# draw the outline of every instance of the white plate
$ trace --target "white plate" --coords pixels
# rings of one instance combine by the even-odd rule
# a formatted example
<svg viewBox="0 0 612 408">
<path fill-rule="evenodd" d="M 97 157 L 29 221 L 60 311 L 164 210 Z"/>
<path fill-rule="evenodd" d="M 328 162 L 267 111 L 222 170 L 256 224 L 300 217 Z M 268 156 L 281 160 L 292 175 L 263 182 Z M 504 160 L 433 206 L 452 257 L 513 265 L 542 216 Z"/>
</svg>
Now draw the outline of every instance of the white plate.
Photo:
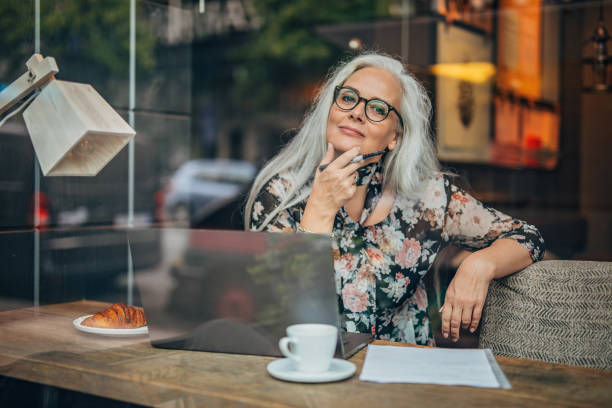
<svg viewBox="0 0 612 408">
<path fill-rule="evenodd" d="M 137 328 L 129 329 L 115 329 L 99 328 L 87 326 L 81 324 L 83 320 L 93 315 L 87 315 L 79 317 L 72 322 L 75 328 L 81 331 L 88 333 L 98 334 L 106 336 L 115 337 L 126 337 L 143 335 L 148 334 L 148 330 L 147 326 Z"/>
<path fill-rule="evenodd" d="M 331 363 L 330 367 L 327 371 L 320 373 L 305 373 L 297 371 L 293 361 L 288 358 L 283 358 L 272 362 L 267 365 L 267 370 L 270 375 L 276 378 L 287 381 L 298 382 L 311 383 L 330 382 L 342 380 L 350 377 L 356 372 L 356 366 L 351 362 L 340 359 L 333 359 Z"/>
</svg>

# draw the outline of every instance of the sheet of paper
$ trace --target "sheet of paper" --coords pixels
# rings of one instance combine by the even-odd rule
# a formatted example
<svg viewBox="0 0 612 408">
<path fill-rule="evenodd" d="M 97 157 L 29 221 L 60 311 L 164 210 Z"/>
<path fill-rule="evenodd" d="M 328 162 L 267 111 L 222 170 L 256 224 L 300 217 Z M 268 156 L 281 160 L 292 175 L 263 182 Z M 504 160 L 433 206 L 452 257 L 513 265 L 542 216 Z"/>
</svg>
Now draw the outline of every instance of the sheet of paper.
<svg viewBox="0 0 612 408">
<path fill-rule="evenodd" d="M 460 385 L 490 388 L 510 388 L 510 384 L 497 364 L 490 350 L 476 349 L 435 349 L 406 347 L 369 345 L 361 374 L 359 380 L 386 383 L 397 382 L 451 385 Z"/>
</svg>

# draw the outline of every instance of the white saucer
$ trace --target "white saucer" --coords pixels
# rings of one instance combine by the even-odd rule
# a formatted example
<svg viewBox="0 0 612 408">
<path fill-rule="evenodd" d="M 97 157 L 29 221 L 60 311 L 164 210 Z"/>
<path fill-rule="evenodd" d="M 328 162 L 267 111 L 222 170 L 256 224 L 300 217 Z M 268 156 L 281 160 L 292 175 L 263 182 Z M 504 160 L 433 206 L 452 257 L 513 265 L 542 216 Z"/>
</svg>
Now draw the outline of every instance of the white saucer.
<svg viewBox="0 0 612 408">
<path fill-rule="evenodd" d="M 82 325 L 82 321 L 93 315 L 86 315 L 75 319 L 73 322 L 74 327 L 79 330 L 88 333 L 97 334 L 105 336 L 114 337 L 124 337 L 139 336 L 148 334 L 148 329 L 146 325 L 141 327 L 130 329 L 117 329 L 99 328 Z"/>
<path fill-rule="evenodd" d="M 350 377 L 356 372 L 356 366 L 351 362 L 340 359 L 333 359 L 331 363 L 330 367 L 327 371 L 320 373 L 305 373 L 297 371 L 294 362 L 288 358 L 283 358 L 272 362 L 267 365 L 267 370 L 270 375 L 276 378 L 287 381 L 298 382 L 311 383 L 330 382 L 342 380 Z"/>
</svg>

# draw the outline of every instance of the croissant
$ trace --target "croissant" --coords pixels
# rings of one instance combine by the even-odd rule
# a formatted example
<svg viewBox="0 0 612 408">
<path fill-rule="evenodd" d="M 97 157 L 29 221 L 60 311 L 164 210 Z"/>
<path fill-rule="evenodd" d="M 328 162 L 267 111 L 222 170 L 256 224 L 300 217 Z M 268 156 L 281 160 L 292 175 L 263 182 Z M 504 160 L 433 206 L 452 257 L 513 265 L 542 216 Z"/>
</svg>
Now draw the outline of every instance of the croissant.
<svg viewBox="0 0 612 408">
<path fill-rule="evenodd" d="M 120 302 L 114 304 L 109 308 L 101 312 L 95 314 L 82 321 L 82 325 L 99 328 L 120 329 L 128 329 L 141 327 L 147 325 L 146 319 L 143 311 L 139 309 Z"/>
</svg>

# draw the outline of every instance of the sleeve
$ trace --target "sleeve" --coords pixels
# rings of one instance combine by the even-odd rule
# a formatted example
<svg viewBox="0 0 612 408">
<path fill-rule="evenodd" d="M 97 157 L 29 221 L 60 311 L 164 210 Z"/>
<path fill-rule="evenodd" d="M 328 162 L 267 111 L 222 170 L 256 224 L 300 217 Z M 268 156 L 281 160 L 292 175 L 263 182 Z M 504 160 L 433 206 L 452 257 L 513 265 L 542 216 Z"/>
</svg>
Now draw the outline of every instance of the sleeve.
<svg viewBox="0 0 612 408">
<path fill-rule="evenodd" d="M 444 236 L 453 244 L 465 249 L 472 250 L 483 248 L 489 246 L 496 240 L 502 238 L 508 238 L 513 239 L 526 248 L 534 262 L 541 260 L 544 254 L 544 240 L 536 227 L 525 222 L 512 217 L 485 205 L 460 188 L 450 184 L 448 191 L 448 202 L 444 225 Z"/>
<path fill-rule="evenodd" d="M 253 204 L 251 212 L 251 221 L 250 230 L 254 231 L 285 232 L 295 232 L 298 224 L 291 210 L 285 209 L 278 213 L 262 230 L 261 227 L 267 218 L 280 204 L 283 193 L 287 191 L 289 184 L 287 181 L 279 176 L 275 176 L 267 182 L 258 194 Z"/>
</svg>

